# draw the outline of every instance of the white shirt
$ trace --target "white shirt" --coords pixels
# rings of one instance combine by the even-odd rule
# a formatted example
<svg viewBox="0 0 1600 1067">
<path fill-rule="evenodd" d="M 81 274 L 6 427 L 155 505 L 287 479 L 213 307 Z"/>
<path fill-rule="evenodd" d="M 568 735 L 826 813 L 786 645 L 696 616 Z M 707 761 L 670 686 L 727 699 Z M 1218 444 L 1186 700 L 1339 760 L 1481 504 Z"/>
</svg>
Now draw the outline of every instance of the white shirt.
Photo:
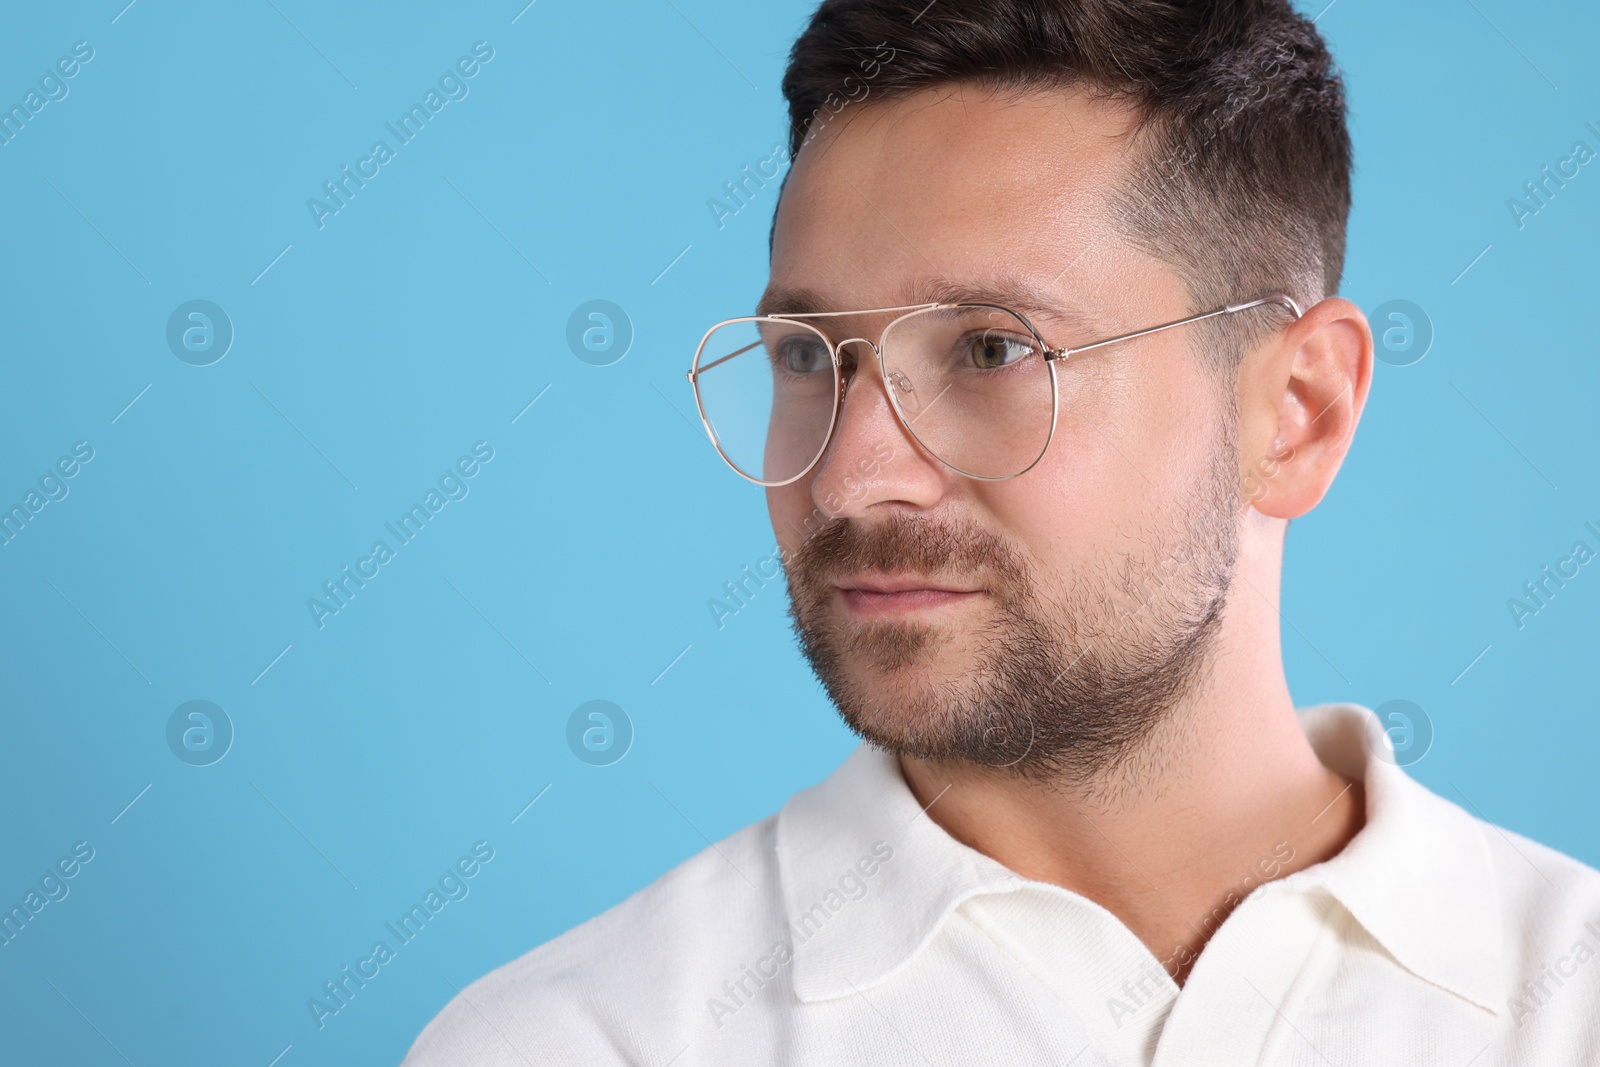
<svg viewBox="0 0 1600 1067">
<path fill-rule="evenodd" d="M 709 1064 L 1050 1064 L 1076 1067 L 1446 1065 L 1598 1065 L 1600 1054 L 1600 871 L 1480 820 L 1423 787 L 1368 743 L 1382 734 L 1367 708 L 1335 703 L 1300 711 L 1301 724 L 1323 764 L 1366 784 L 1367 822 L 1345 849 L 1329 860 L 1274 880 L 1288 841 L 1241 879 L 1242 902 L 1219 923 L 1180 991 L 1153 954 L 1111 913 L 1075 891 L 1026 879 L 951 837 L 923 812 L 891 755 L 863 744 L 826 780 L 793 796 L 782 810 L 691 858 L 624 902 L 472 984 L 428 1025 L 410 1051 L 404 1067 L 626 1064 L 686 1067 Z"/>
</svg>

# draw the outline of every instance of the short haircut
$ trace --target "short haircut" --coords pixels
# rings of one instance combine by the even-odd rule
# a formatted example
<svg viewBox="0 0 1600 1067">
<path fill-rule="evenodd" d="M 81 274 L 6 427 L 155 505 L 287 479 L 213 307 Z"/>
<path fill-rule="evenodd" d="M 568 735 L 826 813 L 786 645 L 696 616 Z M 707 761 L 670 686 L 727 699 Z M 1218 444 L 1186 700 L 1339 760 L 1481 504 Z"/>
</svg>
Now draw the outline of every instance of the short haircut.
<svg viewBox="0 0 1600 1067">
<path fill-rule="evenodd" d="M 839 101 L 885 102 L 940 85 L 973 84 L 998 90 L 1079 89 L 1134 106 L 1137 121 L 1128 176 L 1107 207 L 1129 241 L 1174 267 L 1199 311 L 1273 292 L 1287 292 L 1305 307 L 1338 291 L 1350 200 L 1351 151 L 1342 83 L 1318 30 L 1281 0 L 823 0 L 791 51 L 782 87 L 791 114 L 790 153 L 795 156 L 823 115 L 852 106 Z M 1211 320 L 1207 348 L 1217 370 L 1234 367 L 1251 325 L 1269 321 L 1251 313 Z"/>
</svg>

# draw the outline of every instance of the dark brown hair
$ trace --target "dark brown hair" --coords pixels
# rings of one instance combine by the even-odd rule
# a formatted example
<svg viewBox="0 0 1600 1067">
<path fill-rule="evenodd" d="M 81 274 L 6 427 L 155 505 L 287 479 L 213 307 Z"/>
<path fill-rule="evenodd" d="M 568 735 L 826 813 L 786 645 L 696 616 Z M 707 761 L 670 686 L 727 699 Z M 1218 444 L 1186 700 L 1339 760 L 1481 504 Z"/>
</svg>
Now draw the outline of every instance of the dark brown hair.
<svg viewBox="0 0 1600 1067">
<path fill-rule="evenodd" d="M 823 0 L 791 51 L 782 89 L 789 106 L 791 157 L 832 114 L 941 85 L 967 83 L 1003 90 L 1075 88 L 1134 105 L 1138 118 L 1128 176 L 1108 207 L 1133 242 L 1167 262 L 1183 277 L 1198 311 L 1269 292 L 1287 292 L 1306 306 L 1337 291 L 1343 263 L 1352 164 L 1342 85 L 1318 30 L 1280 0 Z M 1225 323 L 1244 316 L 1224 316 L 1210 335 L 1235 354 L 1245 335 Z"/>
</svg>

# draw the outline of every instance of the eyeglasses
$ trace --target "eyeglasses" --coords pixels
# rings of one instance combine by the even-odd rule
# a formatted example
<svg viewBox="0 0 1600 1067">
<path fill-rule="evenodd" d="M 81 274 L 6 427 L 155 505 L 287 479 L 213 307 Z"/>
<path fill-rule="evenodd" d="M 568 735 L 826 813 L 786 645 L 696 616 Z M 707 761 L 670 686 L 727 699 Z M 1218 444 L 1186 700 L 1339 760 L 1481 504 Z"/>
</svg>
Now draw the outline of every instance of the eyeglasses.
<svg viewBox="0 0 1600 1067">
<path fill-rule="evenodd" d="M 764 487 L 786 486 L 807 474 L 824 454 L 835 430 L 848 382 L 842 351 L 847 344 L 864 343 L 875 352 L 893 411 L 914 439 L 945 465 L 967 477 L 995 482 L 1024 474 L 1041 459 L 1055 432 L 1060 406 L 1055 365 L 1071 356 L 1202 320 L 1278 303 L 1298 319 L 1303 311 L 1288 295 L 1271 294 L 1075 347 L 1051 348 L 1024 315 L 1002 305 L 982 303 L 928 303 L 857 311 L 781 314 L 732 318 L 716 324 L 703 336 L 688 374 L 703 425 L 719 455 L 739 476 Z M 808 320 L 896 312 L 876 343 L 860 336 L 835 342 Z"/>
</svg>

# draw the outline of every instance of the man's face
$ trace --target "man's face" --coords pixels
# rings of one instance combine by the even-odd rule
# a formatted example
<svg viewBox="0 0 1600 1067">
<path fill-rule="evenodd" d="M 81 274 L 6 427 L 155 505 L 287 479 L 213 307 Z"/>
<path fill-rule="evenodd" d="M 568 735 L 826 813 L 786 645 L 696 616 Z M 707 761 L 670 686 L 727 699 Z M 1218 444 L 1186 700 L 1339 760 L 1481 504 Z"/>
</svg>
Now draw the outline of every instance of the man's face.
<svg viewBox="0 0 1600 1067">
<path fill-rule="evenodd" d="M 767 492 L 772 522 L 787 564 L 792 614 L 802 648 L 849 725 L 870 740 L 910 756 L 1016 766 L 1018 773 L 1094 772 L 1125 756 L 1197 678 L 1206 661 L 1237 554 L 1241 470 L 1234 439 L 1232 383 L 1220 389 L 1197 355 L 1192 325 L 1058 361 L 1059 417 L 1049 449 L 1029 472 L 1004 482 L 968 479 L 931 456 L 896 420 L 871 349 L 856 343 L 843 352 L 854 371 L 828 452 L 802 480 Z M 853 105 L 798 154 L 777 217 L 769 295 L 805 291 L 830 311 L 922 303 L 939 283 L 978 291 L 1032 290 L 1038 306 L 1019 307 L 1052 347 L 1067 347 L 1176 319 L 1194 311 L 1179 277 L 1164 263 L 1130 245 L 1110 224 L 1109 201 L 1127 167 L 1129 113 L 1062 90 L 1003 97 L 968 88 L 941 88 L 889 103 Z M 877 337 L 892 313 L 814 320 L 836 340 Z M 923 592 L 883 592 L 907 584 Z"/>
</svg>

